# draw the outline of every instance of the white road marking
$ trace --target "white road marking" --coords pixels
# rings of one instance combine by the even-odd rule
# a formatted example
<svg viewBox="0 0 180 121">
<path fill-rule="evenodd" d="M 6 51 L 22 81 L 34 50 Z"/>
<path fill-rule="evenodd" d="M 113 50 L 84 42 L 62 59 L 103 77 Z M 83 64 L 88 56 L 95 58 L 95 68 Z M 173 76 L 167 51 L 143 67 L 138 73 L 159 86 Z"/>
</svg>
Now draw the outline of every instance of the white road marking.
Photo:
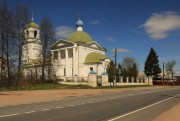
<svg viewBox="0 0 180 121">
<path fill-rule="evenodd" d="M 107 121 L 115 121 L 116 120 L 124 117 L 135 113 L 146 109 L 154 106 L 169 100 L 175 98 L 175 97 L 180 95 L 180 94 L 178 94 L 174 96 L 163 100 L 150 105 L 139 109 L 128 113 L 117 117 L 109 120 Z"/>
<path fill-rule="evenodd" d="M 69 105 L 69 107 L 72 107 L 77 105 Z"/>
<path fill-rule="evenodd" d="M 40 111 L 47 111 L 52 109 L 43 109 Z"/>
<path fill-rule="evenodd" d="M 56 109 L 60 109 L 65 107 L 56 107 Z"/>
<path fill-rule="evenodd" d="M 83 105 L 87 103 L 81 103 L 77 105 Z"/>
<path fill-rule="evenodd" d="M 33 113 L 37 111 L 27 111 L 29 112 L 24 112 L 28 114 L 29 113 Z"/>
<path fill-rule="evenodd" d="M 20 115 L 20 113 L 15 113 L 17 114 L 12 114 L 0 116 L 0 118 L 13 116 L 18 115 Z"/>
</svg>

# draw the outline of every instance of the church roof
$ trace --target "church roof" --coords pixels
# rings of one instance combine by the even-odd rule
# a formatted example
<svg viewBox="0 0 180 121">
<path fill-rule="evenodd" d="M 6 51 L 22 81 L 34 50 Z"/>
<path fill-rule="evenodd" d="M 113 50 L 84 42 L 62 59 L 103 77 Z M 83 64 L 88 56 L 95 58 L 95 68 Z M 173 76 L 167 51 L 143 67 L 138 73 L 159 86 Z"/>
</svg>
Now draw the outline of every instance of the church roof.
<svg viewBox="0 0 180 121">
<path fill-rule="evenodd" d="M 37 24 L 33 21 L 32 21 L 26 25 L 25 28 L 26 29 L 31 27 L 34 28 L 38 29 L 41 28 L 37 25 L 39 24 Z"/>
<path fill-rule="evenodd" d="M 86 44 L 93 41 L 93 40 L 89 34 L 83 31 L 77 31 L 73 33 L 68 37 L 67 41 L 78 43 L 78 42 L 82 42 Z"/>
<path fill-rule="evenodd" d="M 90 53 L 86 56 L 85 61 L 84 63 L 87 64 L 96 63 L 100 63 L 102 60 L 107 59 L 109 58 L 105 55 L 98 53 L 93 52 L 91 53 Z"/>
<path fill-rule="evenodd" d="M 56 42 L 56 43 L 51 46 L 51 50 L 59 49 L 62 48 L 69 47 L 75 45 L 71 42 L 69 42 L 65 40 L 62 39 Z"/>
</svg>

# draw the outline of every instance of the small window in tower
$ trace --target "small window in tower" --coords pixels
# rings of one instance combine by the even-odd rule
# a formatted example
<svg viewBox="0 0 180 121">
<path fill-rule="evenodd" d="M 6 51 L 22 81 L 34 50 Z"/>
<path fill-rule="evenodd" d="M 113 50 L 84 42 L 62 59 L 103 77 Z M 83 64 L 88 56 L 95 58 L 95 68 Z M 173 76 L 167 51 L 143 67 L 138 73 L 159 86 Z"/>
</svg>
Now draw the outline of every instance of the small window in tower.
<svg viewBox="0 0 180 121">
<path fill-rule="evenodd" d="M 36 40 L 37 36 L 37 31 L 35 29 L 34 33 L 34 37 Z"/>
<path fill-rule="evenodd" d="M 29 35 L 29 31 L 27 29 L 26 34 L 27 32 L 27 38 Z"/>
<path fill-rule="evenodd" d="M 90 71 L 93 71 L 93 67 L 90 67 Z"/>
</svg>

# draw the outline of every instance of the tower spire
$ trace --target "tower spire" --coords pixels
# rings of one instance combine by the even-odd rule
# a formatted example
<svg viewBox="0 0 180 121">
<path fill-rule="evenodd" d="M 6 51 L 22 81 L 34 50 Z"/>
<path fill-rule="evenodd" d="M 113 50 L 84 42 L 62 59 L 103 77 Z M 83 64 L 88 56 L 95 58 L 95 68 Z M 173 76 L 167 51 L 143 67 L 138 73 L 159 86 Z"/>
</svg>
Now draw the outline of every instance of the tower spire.
<svg viewBox="0 0 180 121">
<path fill-rule="evenodd" d="M 80 13 L 78 13 L 78 18 L 80 21 Z"/>
<path fill-rule="evenodd" d="M 32 16 L 31 21 L 34 21 L 33 12 L 32 10 Z"/>
<path fill-rule="evenodd" d="M 83 31 L 83 21 L 81 21 L 80 17 L 80 13 L 78 13 L 78 20 L 76 24 L 77 28 L 77 31 Z"/>
</svg>

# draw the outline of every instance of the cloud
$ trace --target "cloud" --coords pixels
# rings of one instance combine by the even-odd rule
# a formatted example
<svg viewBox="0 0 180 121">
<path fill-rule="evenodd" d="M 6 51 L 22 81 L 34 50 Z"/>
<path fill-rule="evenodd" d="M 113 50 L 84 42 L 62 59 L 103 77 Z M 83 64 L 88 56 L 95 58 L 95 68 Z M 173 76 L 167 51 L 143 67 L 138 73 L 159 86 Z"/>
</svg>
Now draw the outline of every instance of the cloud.
<svg viewBox="0 0 180 121">
<path fill-rule="evenodd" d="M 131 51 L 121 48 L 117 48 L 117 52 L 129 52 Z M 113 48 L 112 51 L 115 52 L 115 48 Z"/>
<path fill-rule="evenodd" d="M 99 25 L 100 23 L 100 21 L 98 20 L 93 20 L 95 21 L 91 21 L 90 24 L 95 25 Z"/>
<path fill-rule="evenodd" d="M 114 41 L 115 40 L 113 36 L 105 36 L 105 39 L 108 41 Z"/>
<path fill-rule="evenodd" d="M 163 12 L 159 13 L 155 13 L 149 18 L 147 20 L 144 24 L 139 27 L 143 27 L 152 39 L 157 40 L 165 38 L 168 36 L 168 32 L 175 30 L 176 30 L 180 29 L 180 14 L 178 14 L 174 12 Z"/>
<path fill-rule="evenodd" d="M 62 38 L 66 39 L 67 37 L 75 31 L 75 29 L 67 26 L 59 26 L 61 27 L 57 27 L 55 30 L 56 34 L 56 37 L 57 39 Z"/>
</svg>

